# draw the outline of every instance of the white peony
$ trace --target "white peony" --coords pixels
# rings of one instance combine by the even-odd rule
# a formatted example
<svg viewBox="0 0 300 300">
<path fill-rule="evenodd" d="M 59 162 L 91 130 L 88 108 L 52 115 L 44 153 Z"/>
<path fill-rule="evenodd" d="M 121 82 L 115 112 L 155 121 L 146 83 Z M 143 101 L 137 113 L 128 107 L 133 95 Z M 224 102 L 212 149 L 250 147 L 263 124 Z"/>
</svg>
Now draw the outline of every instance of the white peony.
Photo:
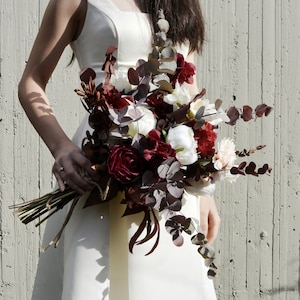
<svg viewBox="0 0 300 300">
<path fill-rule="evenodd" d="M 131 137 L 134 137 L 137 133 L 141 134 L 145 136 L 153 129 L 156 127 L 156 119 L 151 110 L 147 109 L 148 108 L 141 106 L 139 106 L 134 108 L 134 110 L 137 110 L 141 113 L 142 117 L 138 120 L 133 122 L 128 125 L 129 129 L 127 135 Z M 130 109 L 129 109 L 127 114 L 130 115 Z"/>
<path fill-rule="evenodd" d="M 193 130 L 189 127 L 185 125 L 180 125 L 174 128 L 170 128 L 168 134 L 166 138 L 166 142 L 170 144 L 172 148 L 176 150 L 176 157 L 182 165 L 189 165 L 197 161 L 198 157 L 197 152 L 197 143 L 194 138 L 194 134 Z"/>
<path fill-rule="evenodd" d="M 174 110 L 176 110 L 183 105 L 187 104 L 190 102 L 191 98 L 190 94 L 188 90 L 185 86 L 181 85 L 178 83 L 176 83 L 175 88 L 173 92 L 164 96 L 164 102 L 169 103 L 167 104 L 173 105 Z"/>
</svg>

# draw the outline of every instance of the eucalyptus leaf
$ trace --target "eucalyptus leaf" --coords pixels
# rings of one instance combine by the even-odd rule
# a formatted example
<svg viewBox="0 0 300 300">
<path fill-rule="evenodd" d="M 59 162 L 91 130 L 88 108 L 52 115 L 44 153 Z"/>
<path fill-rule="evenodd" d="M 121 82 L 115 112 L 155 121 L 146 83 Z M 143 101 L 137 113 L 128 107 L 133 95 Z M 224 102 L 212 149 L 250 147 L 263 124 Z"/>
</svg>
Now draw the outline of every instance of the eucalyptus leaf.
<svg viewBox="0 0 300 300">
<path fill-rule="evenodd" d="M 221 99 L 217 99 L 215 102 L 215 109 L 218 111 L 220 108 L 222 104 L 222 100 Z"/>
<path fill-rule="evenodd" d="M 192 243 L 196 245 L 201 245 L 201 246 L 206 244 L 207 242 L 207 240 L 205 236 L 202 232 L 198 232 L 198 233 L 194 235 L 191 239 Z"/>
<path fill-rule="evenodd" d="M 172 47 L 165 47 L 161 52 L 161 56 L 162 60 L 160 60 L 165 62 L 170 61 L 168 62 L 173 61 L 174 61 L 174 58 L 176 54 L 176 50 Z M 177 63 L 176 66 L 177 68 Z"/>
<path fill-rule="evenodd" d="M 205 106 L 201 106 L 198 110 L 195 116 L 195 120 L 198 122 L 200 122 L 203 116 L 205 110 Z"/>
</svg>

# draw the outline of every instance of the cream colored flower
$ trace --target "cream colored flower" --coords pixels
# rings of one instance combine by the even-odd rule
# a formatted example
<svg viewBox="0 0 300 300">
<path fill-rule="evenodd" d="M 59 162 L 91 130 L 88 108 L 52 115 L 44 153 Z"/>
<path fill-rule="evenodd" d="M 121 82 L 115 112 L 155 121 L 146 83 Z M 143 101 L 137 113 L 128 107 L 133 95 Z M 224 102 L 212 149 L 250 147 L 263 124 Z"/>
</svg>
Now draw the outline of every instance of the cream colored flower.
<svg viewBox="0 0 300 300">
<path fill-rule="evenodd" d="M 228 138 L 224 138 L 218 143 L 217 147 L 217 151 L 213 158 L 213 160 L 214 166 L 216 170 L 220 170 L 229 169 L 233 167 L 236 157 L 235 145 L 233 141 L 232 140 Z"/>
</svg>

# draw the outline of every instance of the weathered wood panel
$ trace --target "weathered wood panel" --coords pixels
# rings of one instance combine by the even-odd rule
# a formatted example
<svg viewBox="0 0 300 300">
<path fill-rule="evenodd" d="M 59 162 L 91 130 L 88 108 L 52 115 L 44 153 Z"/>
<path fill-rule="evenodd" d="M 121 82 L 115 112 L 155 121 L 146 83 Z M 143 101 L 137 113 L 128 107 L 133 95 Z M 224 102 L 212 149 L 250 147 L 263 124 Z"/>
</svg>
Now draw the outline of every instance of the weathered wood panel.
<svg viewBox="0 0 300 300">
<path fill-rule="evenodd" d="M 237 127 L 223 126 L 219 135 L 234 137 L 238 149 L 249 148 L 262 144 L 268 144 L 265 149 L 255 154 L 253 159 L 260 164 L 267 162 L 274 167 L 270 176 L 241 178 L 233 185 L 219 185 L 216 196 L 222 220 L 220 235 L 215 247 L 218 255 L 219 274 L 216 284 L 219 299 L 299 299 L 299 281 L 300 177 L 299 115 L 300 109 L 300 62 L 299 58 L 300 48 L 300 3 L 296 0 L 226 0 L 201 1 L 207 24 L 207 40 L 205 49 L 197 64 L 199 87 L 207 88 L 207 99 L 222 98 L 225 107 L 248 104 L 253 107 L 263 102 L 274 105 L 274 110 L 269 117 L 247 123 L 239 122 Z M 52 158 L 24 115 L 17 98 L 17 85 L 39 26 L 47 0 L 24 1 L 12 0 L 0 0 L 0 132 L 1 136 L 0 151 L 0 213 L 1 217 L 0 232 L 0 268 L 1 276 L 0 299 L 29 299 L 33 284 L 42 232 L 30 225 L 26 227 L 13 217 L 7 205 L 25 198 L 31 198 L 48 191 L 56 184 L 51 174 Z M 83 113 L 78 97 L 73 93 L 73 88 L 78 86 L 77 66 L 66 67 L 71 56 L 68 48 L 49 83 L 48 91 L 56 113 L 67 133 L 71 136 Z"/>
</svg>

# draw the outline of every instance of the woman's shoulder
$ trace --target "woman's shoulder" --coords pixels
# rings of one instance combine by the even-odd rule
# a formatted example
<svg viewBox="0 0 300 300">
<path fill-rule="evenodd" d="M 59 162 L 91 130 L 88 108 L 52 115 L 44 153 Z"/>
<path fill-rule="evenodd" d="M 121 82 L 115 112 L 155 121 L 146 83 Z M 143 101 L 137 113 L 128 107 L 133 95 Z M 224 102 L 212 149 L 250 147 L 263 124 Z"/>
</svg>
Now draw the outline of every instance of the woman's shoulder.
<svg viewBox="0 0 300 300">
<path fill-rule="evenodd" d="M 46 13 L 48 12 L 53 19 L 57 19 L 61 20 L 64 19 L 63 23 L 64 22 L 68 22 L 74 30 L 74 40 L 78 36 L 81 30 L 84 23 L 87 9 L 87 0 L 50 0 L 47 8 Z"/>
<path fill-rule="evenodd" d="M 63 12 L 68 13 L 75 13 L 80 11 L 81 10 L 86 8 L 87 6 L 87 0 L 49 0 L 48 7 L 52 7 L 54 9 L 59 9 L 59 10 L 63 9 Z"/>
</svg>

